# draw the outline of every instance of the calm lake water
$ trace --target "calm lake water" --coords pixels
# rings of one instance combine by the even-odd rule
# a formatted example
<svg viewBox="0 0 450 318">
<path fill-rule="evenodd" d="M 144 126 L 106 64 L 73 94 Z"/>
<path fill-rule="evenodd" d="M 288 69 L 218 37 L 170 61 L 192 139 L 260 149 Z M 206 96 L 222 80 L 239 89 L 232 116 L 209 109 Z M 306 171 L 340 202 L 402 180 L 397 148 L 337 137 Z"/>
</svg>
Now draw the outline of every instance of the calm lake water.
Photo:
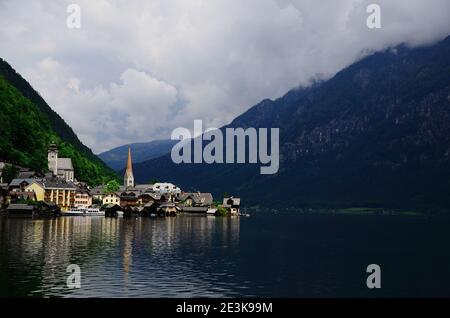
<svg viewBox="0 0 450 318">
<path fill-rule="evenodd" d="M 161 219 L 136 218 L 131 219 L 95 217 L 64 217 L 54 220 L 36 220 L 0 218 L 0 296 L 73 297 L 275 297 L 412 297 L 450 296 L 450 222 L 419 217 L 324 215 L 309 216 L 294 213 L 272 214 L 265 213 L 245 218 L 221 218 L 197 216 L 183 216 Z M 382 289 L 369 291 L 366 286 L 366 266 L 373 263 L 380 264 L 382 271 Z M 81 289 L 70 289 L 65 285 L 68 274 L 65 270 L 69 264 L 78 264 L 81 269 Z"/>
</svg>

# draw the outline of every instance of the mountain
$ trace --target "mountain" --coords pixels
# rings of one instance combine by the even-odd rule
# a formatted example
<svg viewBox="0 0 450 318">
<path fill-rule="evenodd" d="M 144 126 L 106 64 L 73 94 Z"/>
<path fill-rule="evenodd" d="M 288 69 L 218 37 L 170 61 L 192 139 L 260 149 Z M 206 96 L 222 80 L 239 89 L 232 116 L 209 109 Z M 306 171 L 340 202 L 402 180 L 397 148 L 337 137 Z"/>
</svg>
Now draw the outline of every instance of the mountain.
<svg viewBox="0 0 450 318">
<path fill-rule="evenodd" d="M 47 170 L 47 148 L 51 141 L 57 142 L 61 157 L 72 157 L 76 177 L 80 180 L 85 181 L 92 185 L 98 184 L 118 176 L 97 157 L 81 142 L 73 131 L 56 112 L 54 112 L 41 96 L 32 88 L 30 84 L 5 61 L 0 58 L 0 159 L 12 162 L 41 171 Z"/>
<path fill-rule="evenodd" d="M 169 155 L 134 165 L 135 179 L 142 182 L 154 178 L 173 182 L 187 189 L 209 190 L 220 196 L 225 192 L 240 196 L 247 205 L 256 205 L 282 207 L 323 206 L 373 206 L 435 208 L 450 208 L 450 37 L 438 43 L 427 47 L 409 48 L 403 45 L 373 54 L 345 68 L 328 81 L 317 83 L 306 88 L 292 90 L 277 100 L 265 100 L 251 108 L 226 127 L 280 127 L 280 169 L 276 175 L 259 175 L 259 165 L 239 164 L 173 164 Z"/>
<path fill-rule="evenodd" d="M 171 140 L 157 140 L 144 143 L 134 143 L 117 147 L 102 153 L 98 155 L 108 166 L 117 171 L 124 169 L 126 163 L 128 151 L 128 147 L 131 147 L 133 155 L 133 162 L 137 163 L 141 162 L 155 158 L 160 157 L 170 152 L 172 147 L 176 142 Z"/>
</svg>

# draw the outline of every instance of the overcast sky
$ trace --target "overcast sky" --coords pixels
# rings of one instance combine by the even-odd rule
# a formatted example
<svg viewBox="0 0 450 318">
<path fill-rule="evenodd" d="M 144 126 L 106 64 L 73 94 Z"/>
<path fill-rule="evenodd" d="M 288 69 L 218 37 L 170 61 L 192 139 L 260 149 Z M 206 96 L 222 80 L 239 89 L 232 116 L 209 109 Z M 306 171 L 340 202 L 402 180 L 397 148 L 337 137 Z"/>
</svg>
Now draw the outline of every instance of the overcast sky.
<svg viewBox="0 0 450 318">
<path fill-rule="evenodd" d="M 404 42 L 413 45 L 432 43 L 450 34 L 450 1 L 446 0 L 322 0 L 148 0 L 144 1 L 122 0 L 74 0 L 70 1 L 18 0 L 0 0 L 0 55 L 28 80 L 32 85 L 75 131 L 81 140 L 97 153 L 123 144 L 170 137 L 171 129 L 181 126 L 193 129 L 193 119 L 203 119 L 209 127 L 220 127 L 264 98 L 277 98 L 293 88 L 306 85 L 314 78 L 328 78 L 344 67 L 372 51 L 378 50 Z M 381 5 L 382 29 L 368 29 L 366 8 L 371 2 Z M 67 5 L 76 2 L 81 8 L 81 29 L 69 29 L 66 25 Z"/>
</svg>

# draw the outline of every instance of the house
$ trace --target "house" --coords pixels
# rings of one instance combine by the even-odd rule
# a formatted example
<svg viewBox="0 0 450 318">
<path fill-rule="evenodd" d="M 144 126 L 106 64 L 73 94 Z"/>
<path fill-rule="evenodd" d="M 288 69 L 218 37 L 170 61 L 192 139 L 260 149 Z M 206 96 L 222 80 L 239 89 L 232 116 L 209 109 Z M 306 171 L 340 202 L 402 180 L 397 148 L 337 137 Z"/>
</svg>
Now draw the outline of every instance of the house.
<svg viewBox="0 0 450 318">
<path fill-rule="evenodd" d="M 45 195 L 45 190 L 44 183 L 41 181 L 37 180 L 25 186 L 24 191 L 30 192 L 34 192 L 36 197 L 36 200 L 39 201 L 44 201 Z"/>
<path fill-rule="evenodd" d="M 67 182 L 61 179 L 52 179 L 46 180 L 43 183 L 45 191 L 44 198 L 44 202 L 54 202 L 62 211 L 66 211 L 74 206 L 76 187 L 73 182 Z"/>
<path fill-rule="evenodd" d="M 115 204 L 108 204 L 105 208 L 105 217 L 116 217 L 118 216 L 118 212 L 121 211 L 121 207 L 119 205 Z"/>
<path fill-rule="evenodd" d="M 152 185 L 153 184 L 138 184 L 140 185 L 136 185 L 135 184 L 134 189 L 141 192 L 142 193 L 146 192 L 147 191 L 151 191 Z"/>
<path fill-rule="evenodd" d="M 240 198 L 228 197 L 230 198 L 225 198 L 224 197 L 222 206 L 229 211 L 232 215 L 239 214 L 240 212 Z"/>
<path fill-rule="evenodd" d="M 211 193 L 203 193 L 197 192 L 199 193 L 183 193 L 183 194 L 179 196 L 179 200 L 186 206 L 193 207 L 208 207 L 212 205 L 213 201 L 213 197 Z"/>
<path fill-rule="evenodd" d="M 143 207 L 132 206 L 129 205 L 121 207 L 123 212 L 123 217 L 125 218 L 129 217 L 136 216 L 136 217 L 140 215 L 140 211 L 142 208 Z"/>
<path fill-rule="evenodd" d="M 138 201 L 140 194 L 140 192 L 136 191 L 125 191 L 120 194 L 120 205 L 123 207 L 129 206 L 133 207 L 138 205 Z"/>
<path fill-rule="evenodd" d="M 112 193 L 105 194 L 103 197 L 102 201 L 102 205 L 115 204 L 120 206 L 121 201 L 120 194 L 121 193 L 115 192 L 110 192 Z"/>
<path fill-rule="evenodd" d="M 145 206 L 139 208 L 139 211 L 141 216 L 149 216 L 153 214 L 157 214 L 158 207 L 158 203 L 152 200 L 148 202 L 144 205 Z"/>
<path fill-rule="evenodd" d="M 146 193 L 144 192 L 139 195 L 137 203 L 139 204 L 137 205 L 144 205 L 149 202 L 152 201 L 160 201 L 161 195 L 156 194 L 152 193 Z"/>
<path fill-rule="evenodd" d="M 159 210 L 160 214 L 162 214 L 166 216 L 174 216 L 176 215 L 178 210 L 175 204 L 173 203 L 162 203 Z"/>
<path fill-rule="evenodd" d="M 35 192 L 31 191 L 13 191 L 15 192 L 11 192 L 11 202 L 26 201 L 37 201 Z"/>
<path fill-rule="evenodd" d="M 205 207 L 201 206 L 196 206 L 192 207 L 188 206 L 184 206 L 182 207 L 181 208 L 182 212 L 189 213 L 203 213 L 203 214 L 207 213 L 208 209 L 208 208 L 206 205 Z"/>
<path fill-rule="evenodd" d="M 103 186 L 100 186 L 90 189 L 90 193 L 94 202 L 95 201 L 101 202 L 103 199 L 104 195 L 104 191 L 105 187 Z"/>
<path fill-rule="evenodd" d="M 155 193 L 164 194 L 177 194 L 181 193 L 181 189 L 171 183 L 156 183 L 151 186 L 150 190 Z"/>
<path fill-rule="evenodd" d="M 75 179 L 74 174 L 74 170 L 71 158 L 58 158 L 58 147 L 54 142 L 49 145 L 48 151 L 48 168 L 53 174 L 53 175 L 67 182 L 71 181 L 72 183 Z"/>
<path fill-rule="evenodd" d="M 175 202 L 175 195 L 170 193 L 164 193 L 166 194 L 161 194 L 159 197 L 159 202 Z"/>
<path fill-rule="evenodd" d="M 16 178 L 12 180 L 11 181 L 8 187 L 10 191 L 15 191 L 17 190 L 24 191 L 26 187 L 36 181 L 43 182 L 43 179 L 41 178 L 24 178 L 26 179 L 20 178 Z"/>
<path fill-rule="evenodd" d="M 22 179 L 38 178 L 38 174 L 34 171 L 32 171 L 28 168 L 21 167 L 18 172 L 17 178 Z"/>
<path fill-rule="evenodd" d="M 87 208 L 92 206 L 92 197 L 89 190 L 86 188 L 78 188 L 75 192 L 74 207 L 79 208 Z"/>
<path fill-rule="evenodd" d="M 9 216 L 29 216 L 31 217 L 36 215 L 38 211 L 37 207 L 33 205 L 23 204 L 11 204 L 7 207 L 6 211 Z"/>
</svg>

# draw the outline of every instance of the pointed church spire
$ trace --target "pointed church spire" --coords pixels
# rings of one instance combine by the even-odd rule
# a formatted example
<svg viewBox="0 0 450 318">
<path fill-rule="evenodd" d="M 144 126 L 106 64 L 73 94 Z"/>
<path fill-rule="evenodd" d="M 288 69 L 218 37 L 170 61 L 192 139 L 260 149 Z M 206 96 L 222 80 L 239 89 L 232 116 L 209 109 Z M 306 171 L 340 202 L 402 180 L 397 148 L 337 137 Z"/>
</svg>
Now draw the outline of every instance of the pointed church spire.
<svg viewBox="0 0 450 318">
<path fill-rule="evenodd" d="M 131 146 L 130 148 L 129 146 L 128 151 L 127 167 L 126 170 L 127 174 L 132 174 L 132 167 L 131 150 Z"/>
<path fill-rule="evenodd" d="M 128 155 L 126 169 L 124 177 L 124 186 L 129 187 L 134 187 L 134 179 L 132 167 L 131 151 L 131 147 L 129 147 L 128 150 Z"/>
</svg>

